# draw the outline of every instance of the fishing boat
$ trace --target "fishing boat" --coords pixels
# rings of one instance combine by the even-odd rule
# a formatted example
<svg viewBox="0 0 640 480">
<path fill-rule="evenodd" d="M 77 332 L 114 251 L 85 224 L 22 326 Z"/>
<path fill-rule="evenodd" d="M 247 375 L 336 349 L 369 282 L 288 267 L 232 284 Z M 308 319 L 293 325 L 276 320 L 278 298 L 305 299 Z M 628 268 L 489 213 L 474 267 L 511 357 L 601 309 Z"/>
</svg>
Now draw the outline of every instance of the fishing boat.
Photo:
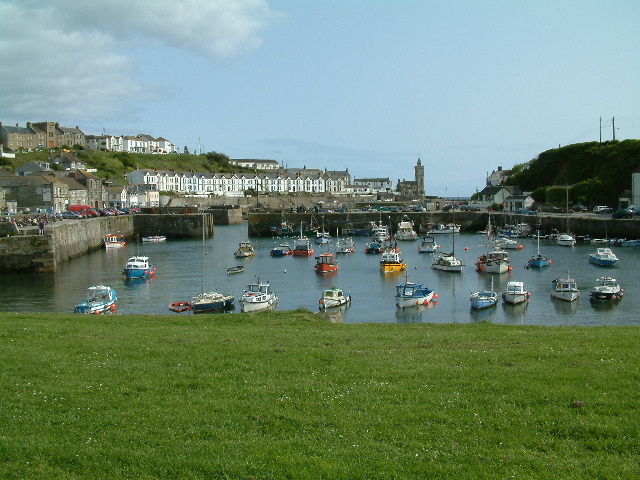
<svg viewBox="0 0 640 480">
<path fill-rule="evenodd" d="M 373 231 L 372 239 L 374 242 L 381 243 L 390 239 L 390 235 L 388 226 L 382 224 L 382 221 L 377 222 L 379 223 L 372 222 L 371 226 Z"/>
<path fill-rule="evenodd" d="M 356 245 L 351 237 L 347 237 L 344 241 L 341 241 L 339 235 L 336 242 L 335 249 L 337 254 L 341 254 L 354 253 L 356 250 Z"/>
<path fill-rule="evenodd" d="M 323 253 L 316 257 L 316 263 L 314 267 L 317 273 L 325 273 L 336 272 L 338 269 L 338 264 L 333 254 L 329 253 Z"/>
<path fill-rule="evenodd" d="M 270 251 L 270 255 L 275 257 L 286 256 L 291 255 L 293 252 L 288 242 L 284 242 L 279 245 L 280 246 L 275 247 Z"/>
<path fill-rule="evenodd" d="M 254 256 L 255 252 L 253 246 L 250 241 L 244 240 L 240 241 L 238 249 L 235 251 L 234 256 L 237 258 L 244 258 Z"/>
<path fill-rule="evenodd" d="M 528 262 L 529 267 L 535 267 L 540 268 L 548 266 L 553 262 L 545 256 L 540 253 L 540 236 L 538 230 L 537 239 L 537 253 L 531 256 Z"/>
<path fill-rule="evenodd" d="M 374 241 L 366 243 L 364 251 L 368 254 L 377 254 L 381 253 L 382 246 L 381 242 Z"/>
<path fill-rule="evenodd" d="M 104 248 L 119 248 L 124 247 L 126 243 L 124 240 L 124 235 L 105 234 L 103 241 Z"/>
<path fill-rule="evenodd" d="M 434 237 L 430 236 L 425 236 L 422 240 L 421 244 L 418 248 L 418 253 L 436 253 L 440 247 L 435 241 Z"/>
<path fill-rule="evenodd" d="M 263 282 L 258 278 L 256 281 L 251 283 L 246 286 L 244 291 L 240 300 L 242 312 L 252 312 L 275 307 L 277 303 L 277 296 L 271 289 L 269 282 Z"/>
<path fill-rule="evenodd" d="M 244 272 L 245 267 L 242 265 L 235 265 L 237 266 L 228 267 L 227 270 L 227 275 L 240 273 Z"/>
<path fill-rule="evenodd" d="M 574 279 L 570 278 L 569 273 L 567 273 L 567 278 L 561 279 L 554 279 L 552 282 L 552 287 L 551 296 L 558 299 L 571 302 L 579 298 L 580 292 L 577 286 L 577 283 Z"/>
<path fill-rule="evenodd" d="M 315 243 L 318 244 L 325 244 L 329 243 L 331 239 L 330 234 L 322 229 L 323 230 L 319 230 L 316 232 Z"/>
<path fill-rule="evenodd" d="M 89 314 L 95 314 L 110 310 L 115 310 L 115 302 L 117 298 L 116 290 L 108 286 L 100 285 L 88 287 L 87 290 L 87 299 L 74 307 L 74 313 Z"/>
<path fill-rule="evenodd" d="M 319 309 L 322 310 L 350 304 L 351 300 L 351 296 L 349 292 L 345 293 L 343 290 L 336 287 L 330 287 L 332 288 L 325 289 L 319 301 Z"/>
<path fill-rule="evenodd" d="M 200 294 L 191 299 L 190 304 L 194 313 L 202 313 L 211 311 L 232 309 L 234 306 L 234 296 L 229 294 L 215 292 L 205 292 L 205 259 L 207 256 L 205 250 L 205 228 L 202 228 L 202 244 L 201 279 L 202 289 Z M 203 214 L 203 225 L 205 225 L 204 216 Z"/>
<path fill-rule="evenodd" d="M 440 234 L 444 234 L 459 233 L 460 229 L 460 225 L 454 224 L 439 224 L 429 229 L 425 232 L 429 235 Z"/>
<path fill-rule="evenodd" d="M 475 292 L 470 295 L 471 308 L 479 310 L 491 307 L 496 305 L 498 301 L 498 293 L 494 291 L 493 284 L 493 276 L 491 279 L 491 290 L 483 290 Z"/>
<path fill-rule="evenodd" d="M 166 242 L 166 236 L 159 235 L 155 235 L 153 236 L 143 236 L 142 239 L 143 242 L 153 242 L 155 243 Z"/>
<path fill-rule="evenodd" d="M 395 298 L 396 306 L 400 308 L 404 308 L 424 305 L 428 305 L 433 299 L 437 299 L 438 295 L 433 290 L 423 286 L 421 283 L 409 282 L 407 274 L 404 282 L 396 286 L 396 293 Z"/>
<path fill-rule="evenodd" d="M 177 302 L 172 302 L 169 306 L 169 310 L 170 310 L 177 313 L 181 313 L 183 312 L 192 310 L 192 307 L 190 302 L 186 301 L 175 301 Z"/>
<path fill-rule="evenodd" d="M 409 218 L 405 215 L 401 221 L 398 225 L 398 229 L 396 233 L 395 238 L 402 241 L 409 240 L 417 240 L 417 235 L 413 227 L 413 222 L 411 222 Z"/>
<path fill-rule="evenodd" d="M 591 302 L 608 302 L 622 299 L 624 291 L 614 278 L 608 277 L 601 277 L 596 280 L 596 285 L 591 290 L 589 298 Z"/>
<path fill-rule="evenodd" d="M 313 255 L 314 251 L 308 238 L 308 237 L 304 236 L 302 232 L 302 224 L 300 227 L 300 237 L 294 241 L 293 256 L 309 256 Z"/>
<path fill-rule="evenodd" d="M 589 259 L 592 263 L 603 266 L 612 266 L 616 264 L 619 258 L 614 254 L 610 248 L 606 247 L 598 247 L 595 253 L 589 254 Z"/>
<path fill-rule="evenodd" d="M 127 279 L 146 278 L 156 274 L 156 268 L 150 265 L 148 256 L 135 256 L 128 259 L 123 270 L 123 274 Z"/>
<path fill-rule="evenodd" d="M 526 289 L 523 282 L 519 281 L 509 281 L 506 286 L 502 294 L 502 298 L 505 303 L 513 304 L 517 304 L 522 303 L 530 299 L 530 294 Z"/>
<path fill-rule="evenodd" d="M 507 252 L 504 250 L 497 248 L 479 256 L 476 265 L 476 270 L 480 272 L 502 274 L 511 271 L 510 263 Z"/>
<path fill-rule="evenodd" d="M 397 252 L 386 252 L 382 254 L 382 258 L 380 262 L 380 269 L 382 273 L 393 273 L 402 271 L 406 269 L 407 264 L 402 261 L 401 254 L 398 250 Z"/>
</svg>

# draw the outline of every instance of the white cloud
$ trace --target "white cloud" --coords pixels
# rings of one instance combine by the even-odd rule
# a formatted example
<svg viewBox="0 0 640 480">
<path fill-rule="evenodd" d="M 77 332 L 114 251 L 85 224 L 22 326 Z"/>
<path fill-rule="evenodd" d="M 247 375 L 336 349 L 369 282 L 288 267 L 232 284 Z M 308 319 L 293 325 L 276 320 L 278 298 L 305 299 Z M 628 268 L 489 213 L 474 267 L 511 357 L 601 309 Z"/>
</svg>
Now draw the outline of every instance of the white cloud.
<svg viewBox="0 0 640 480">
<path fill-rule="evenodd" d="M 215 61 L 241 55 L 258 49 L 262 42 L 260 34 L 274 16 L 263 0 L 109 0 L 57 0 L 0 0 L 0 112 L 12 119 L 30 120 L 51 119 L 95 120 L 126 112 L 137 102 L 147 101 L 162 94 L 163 86 L 142 84 L 137 75 L 138 64 L 134 55 L 149 46 L 167 46 L 201 55 Z"/>
</svg>

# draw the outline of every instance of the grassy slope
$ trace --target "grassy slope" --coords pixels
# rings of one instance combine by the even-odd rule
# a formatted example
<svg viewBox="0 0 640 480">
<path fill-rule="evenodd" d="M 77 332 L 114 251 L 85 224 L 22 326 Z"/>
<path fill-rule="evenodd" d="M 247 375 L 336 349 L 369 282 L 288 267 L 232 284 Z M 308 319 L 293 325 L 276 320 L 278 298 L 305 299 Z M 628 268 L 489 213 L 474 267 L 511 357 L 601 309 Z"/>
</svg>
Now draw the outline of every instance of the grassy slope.
<svg viewBox="0 0 640 480">
<path fill-rule="evenodd" d="M 188 316 L 94 316 L 6 314 L 0 315 L 0 478 L 74 479 L 305 478 L 347 479 L 364 478 L 527 478 L 536 479 L 635 478 L 639 476 L 639 329 L 621 327 L 560 328 L 527 326 L 396 324 L 346 325 L 329 323 L 306 311 L 279 313 Z"/>
</svg>

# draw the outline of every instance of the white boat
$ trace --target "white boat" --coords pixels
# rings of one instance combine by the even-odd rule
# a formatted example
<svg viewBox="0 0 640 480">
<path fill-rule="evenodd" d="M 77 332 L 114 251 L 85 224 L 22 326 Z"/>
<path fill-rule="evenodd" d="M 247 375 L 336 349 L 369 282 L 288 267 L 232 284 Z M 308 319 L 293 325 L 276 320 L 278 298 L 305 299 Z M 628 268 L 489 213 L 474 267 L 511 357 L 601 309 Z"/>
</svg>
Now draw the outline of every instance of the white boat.
<svg viewBox="0 0 640 480">
<path fill-rule="evenodd" d="M 142 241 L 145 242 L 153 242 L 157 243 L 166 241 L 166 236 L 156 235 L 154 236 L 146 236 L 142 237 Z"/>
<path fill-rule="evenodd" d="M 454 224 L 439 224 L 432 228 L 428 229 L 426 233 L 429 235 L 438 234 L 444 234 L 459 233 L 460 229 L 460 225 Z"/>
<path fill-rule="evenodd" d="M 237 258 L 243 258 L 247 257 L 254 256 L 255 252 L 251 242 L 246 240 L 242 240 L 239 244 L 238 248 L 233 255 Z"/>
<path fill-rule="evenodd" d="M 413 307 L 423 305 L 428 305 L 434 298 L 438 298 L 438 296 L 433 290 L 423 286 L 422 284 L 408 281 L 408 275 L 407 275 L 404 282 L 396 286 L 396 294 L 395 298 L 397 307 L 402 308 Z"/>
<path fill-rule="evenodd" d="M 622 299 L 624 291 L 617 282 L 616 279 L 609 277 L 601 277 L 596 280 L 596 285 L 591 290 L 589 298 L 591 302 L 607 302 Z"/>
<path fill-rule="evenodd" d="M 119 248 L 124 247 L 126 243 L 124 240 L 124 236 L 122 235 L 106 234 L 103 240 L 103 244 L 105 248 Z"/>
<path fill-rule="evenodd" d="M 569 274 L 567 274 L 567 278 L 561 279 L 556 279 L 552 281 L 552 287 L 551 296 L 558 299 L 570 302 L 579 299 L 580 292 L 577 286 L 577 282 L 573 279 L 569 277 Z"/>
<path fill-rule="evenodd" d="M 493 277 L 491 280 L 491 290 L 483 290 L 475 292 L 470 295 L 471 308 L 478 310 L 488 308 L 496 305 L 498 301 L 498 294 L 493 288 Z"/>
<path fill-rule="evenodd" d="M 422 240 L 421 244 L 418 248 L 418 253 L 436 253 L 441 247 L 435 241 L 434 237 L 430 236 L 425 236 Z"/>
<path fill-rule="evenodd" d="M 228 267 L 227 269 L 227 273 L 228 275 L 233 274 L 241 273 L 243 272 L 245 267 L 241 265 L 235 265 L 237 266 Z"/>
<path fill-rule="evenodd" d="M 398 229 L 395 238 L 398 240 L 417 240 L 417 234 L 413 228 L 413 224 L 405 214 L 401 221 L 398 225 Z"/>
<path fill-rule="evenodd" d="M 441 253 L 435 260 L 432 264 L 432 268 L 443 271 L 458 272 L 462 272 L 464 266 L 461 261 L 456 258 L 453 253 Z"/>
<path fill-rule="evenodd" d="M 252 312 L 275 307 L 277 303 L 277 296 L 271 289 L 269 282 L 263 282 L 258 278 L 256 281 L 251 283 L 246 286 L 244 291 L 240 300 L 241 308 L 241 312 Z"/>
<path fill-rule="evenodd" d="M 562 246 L 573 246 L 576 244 L 576 240 L 574 236 L 568 233 L 561 233 L 556 237 L 556 241 L 557 245 Z"/>
<path fill-rule="evenodd" d="M 354 253 L 356 250 L 356 245 L 353 240 L 352 237 L 348 237 L 341 241 L 339 236 L 335 246 L 336 254 L 341 254 Z"/>
<path fill-rule="evenodd" d="M 524 246 L 517 241 L 507 237 L 498 237 L 493 240 L 493 244 L 503 249 L 513 249 L 522 250 Z"/>
<path fill-rule="evenodd" d="M 507 285 L 502 294 L 503 302 L 511 304 L 518 304 L 529 300 L 530 296 L 529 292 L 526 289 L 523 282 L 519 281 L 509 281 Z"/>
<path fill-rule="evenodd" d="M 331 238 L 328 232 L 318 230 L 316 233 L 315 243 L 318 244 L 325 244 L 329 243 Z"/>
<path fill-rule="evenodd" d="M 74 313 L 91 314 L 100 313 L 109 310 L 114 310 L 117 297 L 116 291 L 112 287 L 101 285 L 92 286 L 87 289 L 87 300 L 77 304 L 74 308 Z"/>
<path fill-rule="evenodd" d="M 383 225 L 381 221 L 377 224 L 373 221 L 371 225 L 373 233 L 372 239 L 377 242 L 382 242 L 390 240 L 390 235 L 388 226 Z"/>
<path fill-rule="evenodd" d="M 504 250 L 498 249 L 493 249 L 495 250 L 486 253 L 479 256 L 476 265 L 477 271 L 488 273 L 502 274 L 512 270 L 509 264 L 510 262 L 508 257 L 508 253 Z"/>
<path fill-rule="evenodd" d="M 616 264 L 619 258 L 614 254 L 610 248 L 606 247 L 598 247 L 595 253 L 589 254 L 589 259 L 592 263 L 603 266 L 612 266 Z"/>
<path fill-rule="evenodd" d="M 128 259 L 123 270 L 125 277 L 129 279 L 142 278 L 146 278 L 152 276 L 156 273 L 156 268 L 150 265 L 149 258 L 145 256 L 136 256 Z"/>
<path fill-rule="evenodd" d="M 336 287 L 334 287 L 324 290 L 324 291 L 319 301 L 319 309 L 322 310 L 350 304 L 351 300 L 351 296 L 349 292 L 345 293 L 343 290 Z"/>
</svg>

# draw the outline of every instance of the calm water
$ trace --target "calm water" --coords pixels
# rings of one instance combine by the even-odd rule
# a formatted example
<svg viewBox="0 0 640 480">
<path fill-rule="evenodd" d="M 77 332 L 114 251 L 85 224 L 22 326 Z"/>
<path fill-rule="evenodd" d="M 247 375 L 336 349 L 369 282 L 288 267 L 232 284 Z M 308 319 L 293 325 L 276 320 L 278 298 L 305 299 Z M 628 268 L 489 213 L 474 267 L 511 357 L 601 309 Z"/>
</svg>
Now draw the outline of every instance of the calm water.
<svg viewBox="0 0 640 480">
<path fill-rule="evenodd" d="M 570 248 L 542 242 L 541 251 L 553 260 L 553 265 L 542 269 L 526 269 L 527 260 L 537 247 L 534 239 L 521 239 L 523 251 L 509 250 L 513 272 L 501 275 L 481 274 L 475 271 L 474 263 L 479 252 L 480 235 L 462 234 L 456 237 L 456 253 L 467 264 L 463 274 L 442 272 L 431 269 L 432 256 L 416 252 L 420 241 L 400 243 L 410 280 L 432 287 L 439 295 L 437 302 L 429 306 L 402 310 L 395 308 L 395 286 L 404 280 L 404 274 L 380 274 L 378 263 L 381 256 L 364 254 L 365 237 L 356 237 L 357 253 L 338 256 L 340 267 L 337 273 L 322 276 L 314 271 L 315 258 L 287 257 L 271 257 L 268 251 L 281 241 L 268 238 L 252 240 L 256 250 L 256 257 L 237 260 L 232 256 L 240 240 L 246 237 L 246 225 L 216 227 L 215 237 L 206 240 L 203 254 L 202 242 L 197 240 L 170 240 L 163 244 L 129 243 L 124 249 L 100 250 L 62 264 L 56 274 L 36 275 L 5 275 L 1 280 L 0 310 L 28 312 L 71 312 L 74 305 L 83 300 L 88 286 L 102 283 L 114 287 L 118 292 L 117 313 L 176 315 L 167 309 L 170 302 L 189 299 L 202 291 L 202 258 L 206 268 L 204 286 L 207 291 L 215 290 L 235 294 L 237 302 L 246 284 L 257 277 L 270 282 L 279 299 L 277 310 L 289 310 L 301 307 L 314 311 L 318 311 L 318 301 L 324 288 L 336 286 L 352 292 L 352 306 L 344 311 L 344 323 L 375 322 L 379 323 L 398 322 L 468 323 L 483 320 L 499 323 L 541 325 L 640 325 L 637 270 L 640 263 L 640 249 L 612 247 L 619 259 L 619 266 L 611 268 L 598 267 L 588 262 L 588 253 L 596 250 L 594 245 L 580 245 Z M 533 296 L 528 303 L 516 306 L 502 305 L 480 312 L 470 310 L 469 293 L 490 287 L 493 276 L 495 288 L 499 293 L 510 279 L 523 281 Z M 597 278 L 605 275 L 616 277 L 625 290 L 625 298 L 617 304 L 592 307 L 587 294 Z M 127 258 L 137 254 L 149 256 L 157 271 L 155 278 L 137 283 L 126 282 L 121 273 Z M 565 276 L 568 269 L 582 291 L 580 301 L 569 303 L 550 298 L 552 279 Z M 245 273 L 226 275 L 226 267 L 243 263 Z M 451 249 L 451 237 L 442 235 L 436 238 L 446 251 Z M 331 246 L 315 245 L 316 254 L 332 250 Z"/>
</svg>

